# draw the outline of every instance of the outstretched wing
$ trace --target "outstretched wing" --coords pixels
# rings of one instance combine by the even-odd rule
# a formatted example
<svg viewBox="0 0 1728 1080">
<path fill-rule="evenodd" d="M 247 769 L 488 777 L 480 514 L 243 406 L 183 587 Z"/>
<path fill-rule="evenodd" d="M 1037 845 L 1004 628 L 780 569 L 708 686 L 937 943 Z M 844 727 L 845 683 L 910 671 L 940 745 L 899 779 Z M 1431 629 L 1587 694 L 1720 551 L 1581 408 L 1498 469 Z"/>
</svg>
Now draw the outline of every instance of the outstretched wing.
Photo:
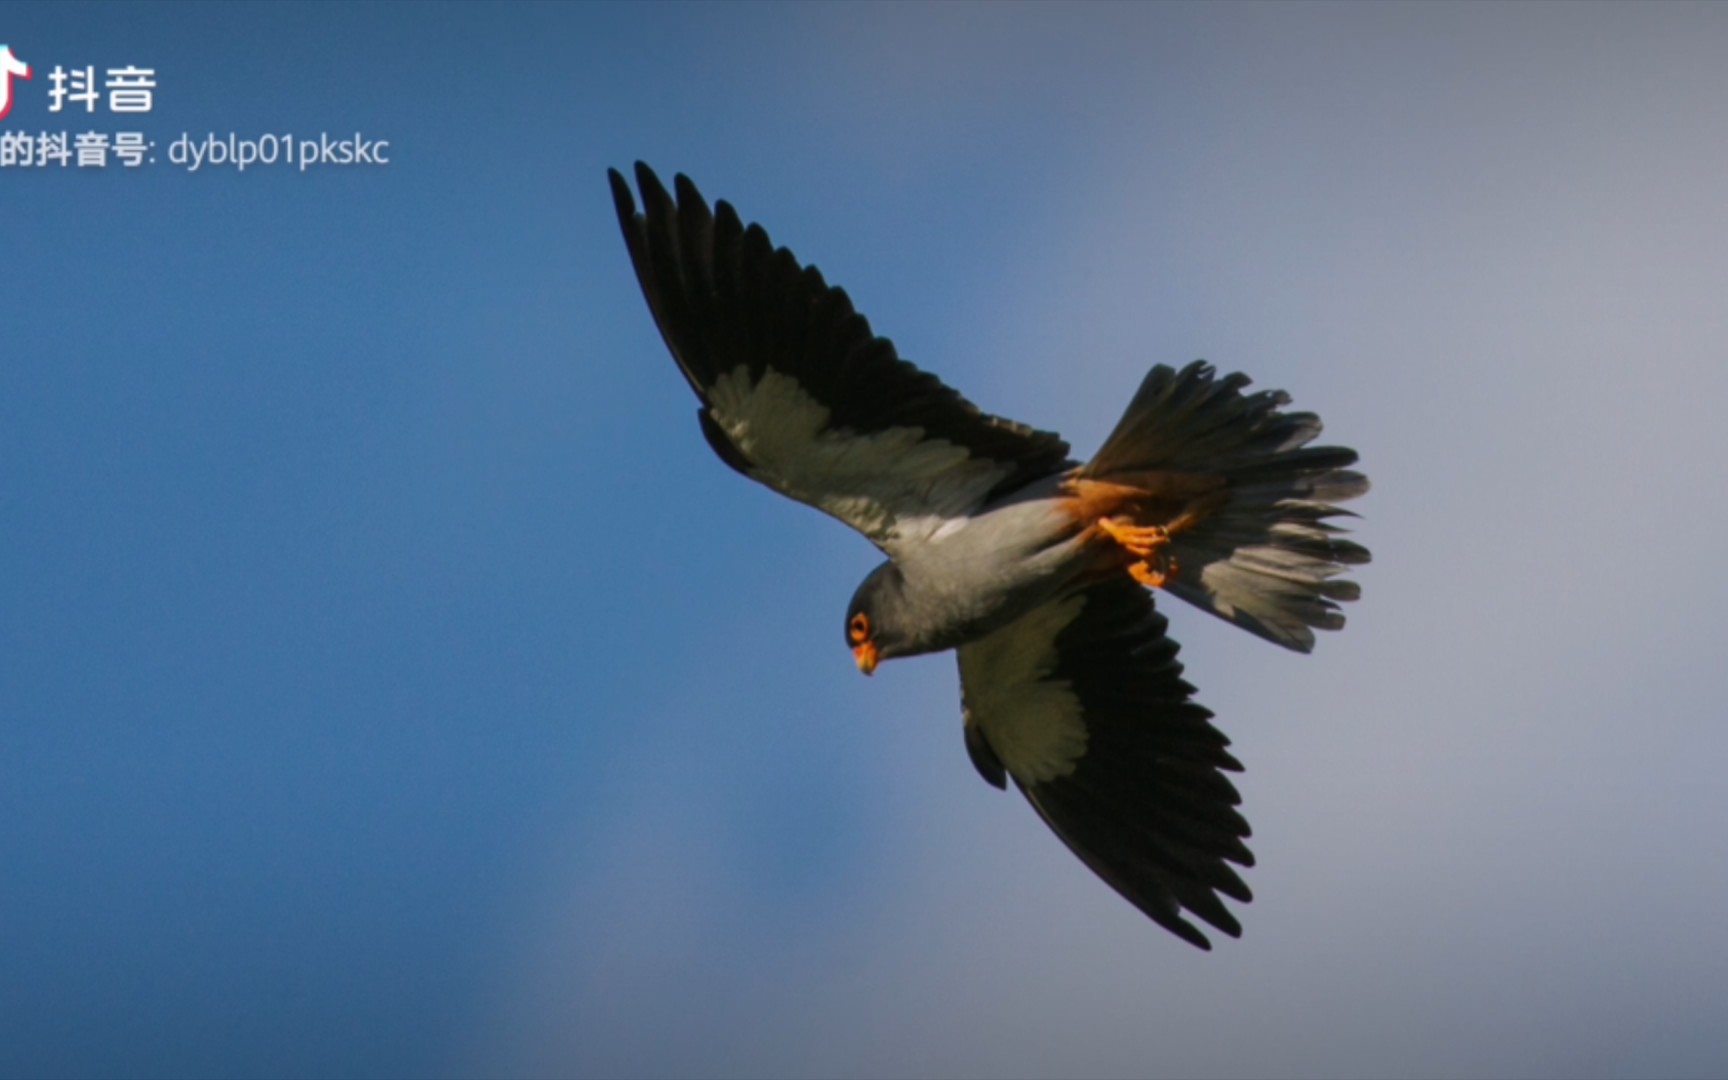
<svg viewBox="0 0 1728 1080">
<path fill-rule="evenodd" d="M 967 749 L 981 776 L 999 788 L 1011 777 L 1042 818 L 1090 868 L 1155 922 L 1202 949 L 1211 948 L 1207 937 L 1182 915 L 1189 912 L 1234 938 L 1241 927 L 1219 896 L 1249 902 L 1251 893 L 1230 864 L 1252 866 L 1253 858 L 1243 841 L 1251 832 L 1236 808 L 1241 798 L 1223 772 L 1241 770 L 1205 708 L 1193 702 L 1163 616 L 1154 610 L 1151 594 L 1125 579 L 1073 591 L 958 651 Z"/>
<path fill-rule="evenodd" d="M 635 168 L 644 207 L 639 213 L 625 178 L 609 171 L 618 216 L 641 287 L 669 349 L 699 399 L 702 430 L 717 454 L 736 471 L 854 526 L 891 555 L 898 543 L 923 537 L 948 519 L 969 513 L 994 495 L 1069 467 L 1067 444 L 1055 435 L 983 413 L 939 380 L 898 358 L 891 342 L 875 335 L 841 288 L 828 287 L 818 269 L 801 265 L 789 250 L 775 247 L 759 225 L 744 226 L 730 204 L 719 202 L 712 211 L 686 176 L 675 177 L 676 202 L 645 164 Z"/>
</svg>

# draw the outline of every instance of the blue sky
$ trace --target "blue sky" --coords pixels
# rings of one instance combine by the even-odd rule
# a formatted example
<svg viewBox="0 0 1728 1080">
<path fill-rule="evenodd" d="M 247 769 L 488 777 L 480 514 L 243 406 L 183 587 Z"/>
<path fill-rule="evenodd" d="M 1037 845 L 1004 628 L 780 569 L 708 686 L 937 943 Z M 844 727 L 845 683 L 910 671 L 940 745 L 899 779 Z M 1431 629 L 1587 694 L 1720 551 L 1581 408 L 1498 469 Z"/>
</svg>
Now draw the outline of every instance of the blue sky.
<svg viewBox="0 0 1728 1080">
<path fill-rule="evenodd" d="M 0 39 L 33 67 L 0 131 L 144 131 L 160 148 L 147 168 L 0 169 L 0 900 L 0 1075 L 1081 1075 L 1716 1076 L 1728 1069 L 1719 1005 L 1728 989 L 1728 730 L 1719 701 L 1728 355 L 1728 9 L 1718 6 L 68 6 L 7 4 Z M 963 755 L 952 660 L 897 661 L 864 682 L 840 642 L 845 603 L 875 552 L 829 520 L 740 480 L 712 458 L 639 296 L 612 219 L 603 170 L 639 159 L 690 175 L 845 286 L 881 332 L 985 407 L 1098 445 L 1147 366 L 1203 357 L 1294 393 L 1373 476 L 1359 535 L 1376 553 L 1346 631 L 1298 658 L 1177 605 L 1170 611 L 1191 677 L 1236 743 L 1257 856 L 1244 938 L 1202 956 L 1153 927 L 1082 868 L 1017 799 L 981 784 Z M 184 171 L 159 156 L 177 136 L 358 132 L 391 142 L 388 166 Z M 50 114 L 48 70 L 151 66 L 159 84 L 148 116 Z"/>
</svg>

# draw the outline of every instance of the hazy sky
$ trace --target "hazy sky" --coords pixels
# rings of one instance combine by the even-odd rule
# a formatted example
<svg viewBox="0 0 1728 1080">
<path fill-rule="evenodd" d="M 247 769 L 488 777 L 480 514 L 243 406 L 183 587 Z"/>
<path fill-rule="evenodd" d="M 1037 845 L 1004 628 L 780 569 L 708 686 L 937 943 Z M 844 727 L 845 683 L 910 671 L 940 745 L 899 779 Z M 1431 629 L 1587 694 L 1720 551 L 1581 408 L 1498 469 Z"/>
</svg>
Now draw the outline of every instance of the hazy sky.
<svg viewBox="0 0 1728 1080">
<path fill-rule="evenodd" d="M 1728 435 L 1728 7 L 1717 5 L 713 6 L 3 6 L 0 39 L 33 68 L 0 132 L 144 132 L 156 163 L 0 171 L 0 1075 L 1722 1076 L 1728 987 L 1728 729 L 1720 703 Z M 842 645 L 844 605 L 876 553 L 834 522 L 742 481 L 711 456 L 630 274 L 603 175 L 636 159 L 690 176 L 845 286 L 879 331 L 987 409 L 1063 431 L 1084 455 L 1108 432 L 1146 367 L 1204 357 L 1318 410 L 1375 481 L 1356 535 L 1375 552 L 1347 629 L 1300 658 L 1170 601 L 1190 677 L 1235 743 L 1256 856 L 1243 937 L 1202 955 L 1153 926 L 1082 867 L 1016 797 L 983 785 L 964 756 L 952 659 L 896 661 L 865 682 Z M 389 165 L 186 169 L 167 160 L 175 139 L 229 135 L 386 139 Z M 48 110 L 54 66 L 155 70 L 149 114 Z"/>
</svg>

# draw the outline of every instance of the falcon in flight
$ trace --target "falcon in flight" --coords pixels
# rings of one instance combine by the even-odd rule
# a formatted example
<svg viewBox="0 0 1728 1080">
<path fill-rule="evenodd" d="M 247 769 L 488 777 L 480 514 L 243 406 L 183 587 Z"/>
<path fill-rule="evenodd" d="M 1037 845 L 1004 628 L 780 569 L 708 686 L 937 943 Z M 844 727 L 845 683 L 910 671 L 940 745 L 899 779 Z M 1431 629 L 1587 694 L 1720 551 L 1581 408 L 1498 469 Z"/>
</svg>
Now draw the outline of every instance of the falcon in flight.
<svg viewBox="0 0 1728 1080">
<path fill-rule="evenodd" d="M 1317 630 L 1343 626 L 1339 602 L 1357 599 L 1359 588 L 1338 575 L 1370 558 L 1366 549 L 1339 536 L 1340 503 L 1368 490 L 1350 448 L 1310 446 L 1323 427 L 1316 414 L 1284 411 L 1290 397 L 1279 391 L 1244 392 L 1247 376 L 1218 376 L 1208 363 L 1152 368 L 1096 456 L 1080 464 L 1059 436 L 985 413 L 933 376 L 901 359 L 839 290 L 721 200 L 711 208 L 690 180 L 679 174 L 670 194 L 649 167 L 636 164 L 641 209 L 625 177 L 609 171 L 617 215 L 640 286 L 667 346 L 699 401 L 700 430 L 730 468 L 859 530 L 888 557 L 860 584 L 846 612 L 844 638 L 863 674 L 888 659 L 954 649 L 960 669 L 964 745 L 979 775 L 1000 789 L 1011 779 L 1040 816 L 1088 867 L 1154 921 L 1200 949 L 1211 945 L 1188 915 L 1234 937 L 1241 927 L 1220 897 L 1247 903 L 1251 895 L 1235 868 L 1253 865 L 1238 793 L 1224 773 L 1242 770 L 1207 710 L 1195 702 L 1152 592 L 1160 589 L 1276 644 L 1307 653 Z"/>
</svg>

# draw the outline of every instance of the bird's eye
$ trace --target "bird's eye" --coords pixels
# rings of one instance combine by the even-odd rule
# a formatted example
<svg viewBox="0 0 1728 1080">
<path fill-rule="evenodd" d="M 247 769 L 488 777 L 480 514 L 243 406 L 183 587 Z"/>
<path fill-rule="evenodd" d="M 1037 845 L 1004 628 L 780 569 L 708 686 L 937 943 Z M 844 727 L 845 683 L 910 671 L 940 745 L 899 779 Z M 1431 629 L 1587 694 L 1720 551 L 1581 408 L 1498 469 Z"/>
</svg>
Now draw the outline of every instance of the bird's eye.
<svg viewBox="0 0 1728 1080">
<path fill-rule="evenodd" d="M 861 644 L 870 638 L 870 622 L 867 615 L 860 612 L 853 615 L 848 626 L 849 639 L 856 644 Z"/>
</svg>

